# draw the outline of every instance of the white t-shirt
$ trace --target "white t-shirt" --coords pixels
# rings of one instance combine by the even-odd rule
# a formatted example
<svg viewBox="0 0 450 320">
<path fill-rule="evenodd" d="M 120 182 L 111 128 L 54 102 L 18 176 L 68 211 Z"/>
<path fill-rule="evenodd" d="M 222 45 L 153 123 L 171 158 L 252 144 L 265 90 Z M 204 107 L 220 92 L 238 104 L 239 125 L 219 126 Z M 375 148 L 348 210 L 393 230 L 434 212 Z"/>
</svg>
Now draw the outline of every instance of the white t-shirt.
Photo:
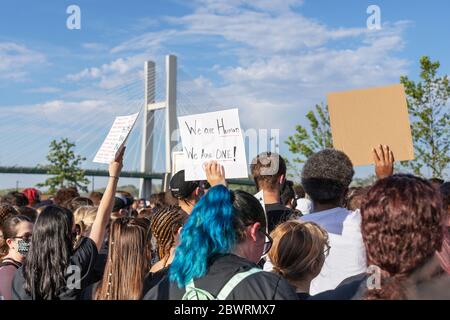
<svg viewBox="0 0 450 320">
<path fill-rule="evenodd" d="M 315 222 L 326 230 L 329 235 L 330 250 L 320 274 L 312 281 L 311 285 L 310 294 L 315 295 L 322 292 L 335 289 L 342 281 L 350 277 L 366 272 L 367 268 L 365 249 L 362 238 L 361 231 L 361 216 L 359 210 L 352 212 L 342 208 L 336 208 L 325 211 L 311 214 L 300 218 L 301 221 Z"/>
<path fill-rule="evenodd" d="M 313 209 L 313 206 L 312 201 L 306 198 L 302 198 L 297 200 L 297 205 L 296 209 L 300 211 L 303 215 L 307 215 L 310 214 Z"/>
</svg>

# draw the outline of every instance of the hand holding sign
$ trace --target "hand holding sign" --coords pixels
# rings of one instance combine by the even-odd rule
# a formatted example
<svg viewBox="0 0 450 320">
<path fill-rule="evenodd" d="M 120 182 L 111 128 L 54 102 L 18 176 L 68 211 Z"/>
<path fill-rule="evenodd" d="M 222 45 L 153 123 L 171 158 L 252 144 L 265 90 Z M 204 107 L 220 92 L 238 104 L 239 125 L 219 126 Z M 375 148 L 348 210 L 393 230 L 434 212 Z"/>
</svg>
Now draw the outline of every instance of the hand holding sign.
<svg viewBox="0 0 450 320">
<path fill-rule="evenodd" d="M 204 167 L 208 183 L 213 187 L 218 185 L 222 185 L 227 186 L 227 184 L 225 178 L 225 170 L 223 166 L 221 165 L 216 161 L 211 161 L 204 164 Z"/>
<path fill-rule="evenodd" d="M 122 169 L 123 167 L 123 158 L 126 147 L 124 145 L 119 151 L 117 156 L 109 165 L 109 174 L 110 178 L 116 179 L 118 180 Z"/>
<path fill-rule="evenodd" d="M 128 116 L 116 117 L 116 118 L 107 136 L 99 150 L 96 155 L 93 162 L 100 163 L 109 164 L 111 161 L 115 160 L 118 155 L 123 147 L 138 117 L 139 113 Z"/>
<path fill-rule="evenodd" d="M 248 176 L 245 148 L 237 109 L 202 114 L 179 117 L 178 120 L 185 158 L 184 164 L 185 168 L 185 181 L 206 180 L 206 175 L 203 166 L 205 162 L 216 161 L 222 165 L 227 173 L 227 178 L 247 178 Z"/>
</svg>

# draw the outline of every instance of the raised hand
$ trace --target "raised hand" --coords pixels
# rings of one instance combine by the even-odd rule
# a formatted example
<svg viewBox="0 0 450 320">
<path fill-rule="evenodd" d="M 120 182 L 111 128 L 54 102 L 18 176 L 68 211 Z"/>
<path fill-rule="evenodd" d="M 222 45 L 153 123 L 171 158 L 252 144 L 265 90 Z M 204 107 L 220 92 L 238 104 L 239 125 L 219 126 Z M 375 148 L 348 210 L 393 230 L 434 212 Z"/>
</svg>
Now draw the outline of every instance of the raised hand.
<svg viewBox="0 0 450 320">
<path fill-rule="evenodd" d="M 383 179 L 393 175 L 394 169 L 394 164 L 395 160 L 393 152 L 390 150 L 389 146 L 383 146 L 381 145 L 376 148 L 373 148 L 373 155 L 375 166 L 375 172 L 378 179 Z"/>
<path fill-rule="evenodd" d="M 119 151 L 116 157 L 116 159 L 109 164 L 109 173 L 110 177 L 112 177 L 118 179 L 120 175 L 121 171 L 123 167 L 123 158 L 126 147 L 122 147 Z"/>
<path fill-rule="evenodd" d="M 110 177 L 105 191 L 98 208 L 96 217 L 92 226 L 91 232 L 89 236 L 94 242 L 96 245 L 99 252 L 101 249 L 106 232 L 106 227 L 110 220 L 110 218 L 114 204 L 114 199 L 118 181 L 120 176 L 123 165 L 123 158 L 125 150 L 124 146 L 117 155 L 115 160 L 110 163 L 109 168 L 109 173 Z"/>
<path fill-rule="evenodd" d="M 222 184 L 222 185 L 227 186 L 227 184 L 225 178 L 225 174 L 224 167 L 221 165 L 216 161 L 209 161 L 211 162 L 207 162 L 203 165 L 206 174 L 207 180 L 211 186 L 212 187 Z"/>
</svg>

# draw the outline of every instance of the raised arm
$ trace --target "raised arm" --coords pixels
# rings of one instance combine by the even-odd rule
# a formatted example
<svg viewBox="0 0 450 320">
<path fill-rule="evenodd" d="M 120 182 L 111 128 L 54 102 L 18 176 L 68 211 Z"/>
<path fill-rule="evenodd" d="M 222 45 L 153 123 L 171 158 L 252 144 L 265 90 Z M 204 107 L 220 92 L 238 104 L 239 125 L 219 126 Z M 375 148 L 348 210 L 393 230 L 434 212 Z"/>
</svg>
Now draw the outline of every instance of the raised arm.
<svg viewBox="0 0 450 320">
<path fill-rule="evenodd" d="M 109 178 L 107 186 L 99 206 L 95 220 L 92 226 L 91 232 L 89 237 L 94 241 L 99 251 L 101 247 L 105 236 L 106 228 L 110 218 L 112 211 L 114 203 L 114 199 L 119 178 L 123 165 L 123 157 L 125 149 L 124 147 L 114 161 L 110 163 L 109 168 Z"/>
<path fill-rule="evenodd" d="M 389 146 L 384 146 L 380 145 L 379 147 L 373 149 L 373 154 L 375 166 L 375 172 L 378 179 L 383 179 L 393 175 L 394 169 L 394 164 L 395 160 L 393 152 L 390 150 Z"/>
</svg>

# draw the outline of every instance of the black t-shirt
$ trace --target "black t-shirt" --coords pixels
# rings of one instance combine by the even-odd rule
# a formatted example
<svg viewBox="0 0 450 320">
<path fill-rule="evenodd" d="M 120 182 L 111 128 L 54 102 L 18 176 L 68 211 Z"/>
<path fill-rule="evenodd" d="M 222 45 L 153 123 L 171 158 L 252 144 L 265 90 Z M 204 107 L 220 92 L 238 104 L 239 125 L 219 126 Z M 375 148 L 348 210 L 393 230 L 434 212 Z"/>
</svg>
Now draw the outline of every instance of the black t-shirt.
<svg viewBox="0 0 450 320">
<path fill-rule="evenodd" d="M 293 217 L 294 216 L 294 212 L 292 210 L 281 204 L 275 203 L 277 204 L 265 204 L 265 208 L 268 221 L 268 229 L 269 233 L 273 231 L 278 225 L 283 223 L 287 221 Z"/>
<path fill-rule="evenodd" d="M 170 265 L 156 272 L 150 273 L 145 277 L 144 281 L 143 292 L 144 294 L 154 287 L 163 279 L 167 276 Z"/>
<path fill-rule="evenodd" d="M 285 279 L 274 273 L 262 271 L 249 276 L 242 281 L 235 287 L 227 298 L 227 300 L 298 300 L 295 291 Z M 214 296 L 217 296 L 220 291 L 225 285 L 235 274 L 247 271 L 258 266 L 245 259 L 232 254 L 226 254 L 224 255 L 218 255 L 212 259 L 206 275 L 201 278 L 195 280 L 195 286 L 207 291 Z M 186 290 L 178 288 L 177 284 L 169 281 L 167 276 L 145 294 L 144 300 L 181 300 Z"/>
<path fill-rule="evenodd" d="M 102 280 L 107 261 L 109 247 L 108 242 L 105 241 L 102 246 L 99 252 L 98 253 L 96 261 L 94 266 L 94 270 L 92 273 L 92 279 L 91 283 L 95 283 L 101 280 Z"/>
<path fill-rule="evenodd" d="M 308 300 L 310 298 L 310 294 L 308 293 L 301 292 L 300 294 L 298 291 L 297 295 L 299 300 Z"/>
<path fill-rule="evenodd" d="M 98 253 L 96 245 L 90 238 L 83 238 L 80 244 L 74 253 L 70 258 L 70 266 L 78 266 L 80 271 L 81 280 L 78 288 L 69 288 L 68 286 L 62 289 L 59 295 L 59 300 L 75 300 L 79 298 L 81 291 L 92 283 L 94 268 Z M 32 296 L 26 292 L 24 288 L 25 280 L 23 274 L 23 266 L 16 273 L 13 280 L 12 297 L 15 300 L 33 300 Z M 75 272 L 73 269 L 71 273 L 66 275 L 66 282 L 73 285 L 73 282 Z"/>
</svg>

